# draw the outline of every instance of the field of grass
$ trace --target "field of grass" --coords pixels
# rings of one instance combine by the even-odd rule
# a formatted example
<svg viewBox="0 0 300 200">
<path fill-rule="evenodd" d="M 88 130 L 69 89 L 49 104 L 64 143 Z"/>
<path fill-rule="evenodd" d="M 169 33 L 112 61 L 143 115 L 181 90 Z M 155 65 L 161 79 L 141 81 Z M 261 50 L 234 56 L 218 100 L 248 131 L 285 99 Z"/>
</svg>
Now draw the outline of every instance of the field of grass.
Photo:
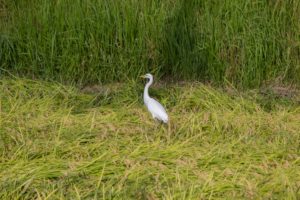
<svg viewBox="0 0 300 200">
<path fill-rule="evenodd" d="M 107 83 L 117 81 L 126 81 L 128 77 L 133 80 L 139 75 L 148 72 L 161 76 L 198 80 L 208 80 L 220 84 L 228 81 L 237 87 L 255 87 L 260 86 L 266 82 L 277 80 L 286 83 L 300 84 L 300 0 L 188 0 L 112 0 L 55 0 L 51 1 L 41 0 L 22 0 L 6 1 L 0 0 L 0 67 L 23 76 L 74 83 Z"/>
<path fill-rule="evenodd" d="M 169 127 L 160 125 L 154 122 L 142 103 L 143 82 L 131 81 L 125 84 L 116 84 L 90 87 L 80 90 L 74 87 L 55 83 L 16 78 L 1 78 L 0 83 L 1 98 L 0 127 L 0 199 L 215 199 L 300 199 L 300 118 L 299 95 L 284 97 L 275 95 L 266 96 L 257 91 L 249 91 L 241 94 L 231 87 L 225 90 L 217 89 L 197 83 L 186 83 L 182 85 L 158 84 L 150 90 L 151 95 L 160 100 L 167 108 L 171 121 Z"/>
<path fill-rule="evenodd" d="M 0 0 L 0 192 L 0 199 L 224 199 L 300 199 L 300 0 L 295 0 L 163 0 L 63 0 L 22 0 L 6 1 Z M 165 81 L 156 83 L 149 93 L 166 106 L 170 119 L 169 126 L 155 123 L 142 102 L 143 82 L 136 77 L 149 71 Z"/>
</svg>

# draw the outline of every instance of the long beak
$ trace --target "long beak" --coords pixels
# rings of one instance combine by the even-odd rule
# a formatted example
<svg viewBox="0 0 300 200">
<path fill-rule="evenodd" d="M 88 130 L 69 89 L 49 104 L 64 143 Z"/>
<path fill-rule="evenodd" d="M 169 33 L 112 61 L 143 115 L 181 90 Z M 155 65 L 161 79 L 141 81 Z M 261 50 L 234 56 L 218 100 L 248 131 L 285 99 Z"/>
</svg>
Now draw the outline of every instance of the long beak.
<svg viewBox="0 0 300 200">
<path fill-rule="evenodd" d="M 140 78 L 145 78 L 145 75 L 141 75 L 143 76 L 140 76 Z"/>
</svg>

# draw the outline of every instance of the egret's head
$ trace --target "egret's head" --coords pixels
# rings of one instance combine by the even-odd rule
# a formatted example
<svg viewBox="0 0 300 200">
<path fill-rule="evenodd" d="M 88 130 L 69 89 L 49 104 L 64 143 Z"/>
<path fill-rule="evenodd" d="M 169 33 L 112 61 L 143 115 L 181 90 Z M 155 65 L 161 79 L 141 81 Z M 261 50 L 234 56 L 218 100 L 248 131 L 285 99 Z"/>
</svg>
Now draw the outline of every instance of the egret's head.
<svg viewBox="0 0 300 200">
<path fill-rule="evenodd" d="M 141 77 L 141 78 L 152 79 L 154 77 L 149 73 L 146 74 L 142 76 Z"/>
</svg>

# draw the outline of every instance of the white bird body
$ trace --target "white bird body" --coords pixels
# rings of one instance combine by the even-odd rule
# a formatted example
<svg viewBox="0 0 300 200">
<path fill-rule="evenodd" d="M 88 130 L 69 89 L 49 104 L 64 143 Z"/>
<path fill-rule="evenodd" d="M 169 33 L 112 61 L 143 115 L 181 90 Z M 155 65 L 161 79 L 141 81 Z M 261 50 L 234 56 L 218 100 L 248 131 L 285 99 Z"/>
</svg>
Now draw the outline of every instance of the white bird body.
<svg viewBox="0 0 300 200">
<path fill-rule="evenodd" d="M 163 122 L 166 123 L 168 123 L 168 116 L 163 106 L 157 101 L 149 96 L 148 90 L 150 86 L 153 82 L 153 76 L 150 74 L 146 74 L 146 75 L 142 77 L 149 79 L 149 81 L 146 85 L 144 91 L 144 96 L 143 94 L 144 100 L 144 102 L 147 108 L 152 115 L 153 118 Z"/>
<path fill-rule="evenodd" d="M 151 98 L 147 101 L 145 101 L 145 104 L 147 108 L 151 113 L 153 118 L 156 119 L 157 119 L 164 122 L 165 123 L 169 122 L 168 121 L 168 116 L 165 110 L 161 104 L 154 99 L 152 98 Z"/>
</svg>

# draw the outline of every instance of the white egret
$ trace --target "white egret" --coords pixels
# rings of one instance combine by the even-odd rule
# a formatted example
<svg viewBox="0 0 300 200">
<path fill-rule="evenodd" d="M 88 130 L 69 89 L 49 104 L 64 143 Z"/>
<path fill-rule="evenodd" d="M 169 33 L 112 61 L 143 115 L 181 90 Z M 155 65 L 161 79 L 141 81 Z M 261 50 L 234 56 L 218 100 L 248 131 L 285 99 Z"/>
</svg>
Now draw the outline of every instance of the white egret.
<svg viewBox="0 0 300 200">
<path fill-rule="evenodd" d="M 163 122 L 166 123 L 168 123 L 168 116 L 163 106 L 157 101 L 149 96 L 148 90 L 150 86 L 153 82 L 153 76 L 149 73 L 140 77 L 144 78 L 149 79 L 148 83 L 145 85 L 144 92 L 143 96 L 144 102 L 147 108 L 152 115 L 153 118 Z"/>
</svg>

